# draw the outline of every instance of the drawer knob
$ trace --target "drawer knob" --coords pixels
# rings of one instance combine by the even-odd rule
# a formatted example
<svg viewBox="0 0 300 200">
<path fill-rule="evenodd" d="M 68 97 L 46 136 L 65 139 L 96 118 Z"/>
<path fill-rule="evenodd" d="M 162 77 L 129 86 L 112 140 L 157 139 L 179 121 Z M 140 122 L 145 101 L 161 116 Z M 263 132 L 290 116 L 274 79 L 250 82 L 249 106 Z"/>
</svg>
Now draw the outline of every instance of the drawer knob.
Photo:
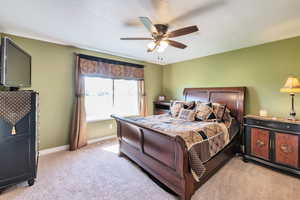
<svg viewBox="0 0 300 200">
<path fill-rule="evenodd" d="M 285 126 L 288 128 L 290 128 L 290 125 Z"/>
<path fill-rule="evenodd" d="M 281 144 L 280 146 L 280 150 L 284 153 L 289 153 L 293 152 L 293 148 L 288 146 L 287 144 Z"/>
<path fill-rule="evenodd" d="M 257 140 L 256 142 L 256 146 L 261 147 L 265 146 L 265 143 L 261 140 Z"/>
</svg>

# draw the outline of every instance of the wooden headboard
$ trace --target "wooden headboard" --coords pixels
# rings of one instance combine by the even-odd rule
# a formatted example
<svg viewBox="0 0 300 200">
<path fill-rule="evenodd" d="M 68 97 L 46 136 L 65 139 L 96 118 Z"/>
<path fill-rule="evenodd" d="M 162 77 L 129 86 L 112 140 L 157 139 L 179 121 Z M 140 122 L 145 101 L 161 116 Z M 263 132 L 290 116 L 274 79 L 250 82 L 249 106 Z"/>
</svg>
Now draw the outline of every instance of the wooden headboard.
<svg viewBox="0 0 300 200">
<path fill-rule="evenodd" d="M 222 87 L 218 88 L 185 88 L 183 94 L 186 101 L 198 100 L 204 102 L 214 102 L 222 104 L 226 104 L 229 109 L 231 110 L 231 114 L 241 123 L 243 122 L 244 111 L 245 101 L 245 95 L 246 87 Z"/>
</svg>

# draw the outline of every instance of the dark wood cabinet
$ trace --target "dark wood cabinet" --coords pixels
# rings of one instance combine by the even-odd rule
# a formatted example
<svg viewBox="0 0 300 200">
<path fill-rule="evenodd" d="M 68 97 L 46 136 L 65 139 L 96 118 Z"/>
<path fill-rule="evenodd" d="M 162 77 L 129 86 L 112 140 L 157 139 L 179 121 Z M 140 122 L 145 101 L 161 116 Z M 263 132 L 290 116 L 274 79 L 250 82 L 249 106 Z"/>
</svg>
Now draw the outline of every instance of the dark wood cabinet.
<svg viewBox="0 0 300 200">
<path fill-rule="evenodd" d="M 291 121 L 283 119 L 278 119 L 265 117 L 253 116 L 249 115 L 245 117 L 244 126 L 244 161 L 254 161 L 262 164 L 269 167 L 300 176 L 299 149 L 300 135 L 300 121 Z"/>
<path fill-rule="evenodd" d="M 0 191 L 9 186 L 26 180 L 30 186 L 34 184 L 34 179 L 36 178 L 38 154 L 37 153 L 37 97 L 37 93 L 30 91 L 17 91 L 15 92 L 0 92 L 0 104 L 1 108 L 0 115 L 0 184 Z M 16 119 L 15 124 L 11 122 Z"/>
<path fill-rule="evenodd" d="M 164 114 L 169 112 L 170 108 L 170 104 L 172 104 L 168 101 L 157 101 L 153 102 L 153 104 L 154 112 L 153 110 L 154 115 Z"/>
</svg>

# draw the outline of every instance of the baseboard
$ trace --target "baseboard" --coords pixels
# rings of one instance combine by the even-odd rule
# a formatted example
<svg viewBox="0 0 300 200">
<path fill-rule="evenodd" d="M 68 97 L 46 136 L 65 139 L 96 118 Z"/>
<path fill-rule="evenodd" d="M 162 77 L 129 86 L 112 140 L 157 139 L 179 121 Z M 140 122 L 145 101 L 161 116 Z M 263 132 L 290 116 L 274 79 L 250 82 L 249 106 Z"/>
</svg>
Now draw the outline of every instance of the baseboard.
<svg viewBox="0 0 300 200">
<path fill-rule="evenodd" d="M 57 152 L 61 151 L 65 151 L 65 150 L 69 149 L 69 145 L 62 145 L 64 146 L 53 147 L 55 148 L 50 148 L 42 150 L 39 151 L 39 155 L 41 156 Z"/>
<path fill-rule="evenodd" d="M 65 151 L 69 149 L 69 145 L 62 145 L 64 146 L 60 146 L 52 148 L 41 150 L 39 151 L 39 155 L 41 156 L 46 155 L 57 152 L 61 151 Z M 114 135 L 110 136 L 107 136 L 99 138 L 88 140 L 88 142 L 86 143 L 91 144 L 96 143 L 102 141 L 114 138 L 116 138 L 116 136 Z"/>
<path fill-rule="evenodd" d="M 118 137 L 116 135 L 112 135 L 110 136 L 106 136 L 99 138 L 92 139 L 88 140 L 88 142 L 86 143 L 91 144 L 96 143 L 102 141 L 112 139 Z"/>
</svg>

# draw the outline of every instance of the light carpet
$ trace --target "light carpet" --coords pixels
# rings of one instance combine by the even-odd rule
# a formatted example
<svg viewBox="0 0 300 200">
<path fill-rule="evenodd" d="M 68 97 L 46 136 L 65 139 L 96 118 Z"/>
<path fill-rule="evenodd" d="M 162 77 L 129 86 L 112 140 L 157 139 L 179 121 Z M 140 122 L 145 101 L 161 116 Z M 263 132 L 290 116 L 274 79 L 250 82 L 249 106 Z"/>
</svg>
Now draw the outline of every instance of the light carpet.
<svg viewBox="0 0 300 200">
<path fill-rule="evenodd" d="M 37 181 L 34 186 L 28 187 L 26 183 L 22 183 L 8 189 L 0 196 L 0 200 L 143 200 L 174 200 L 178 198 L 166 192 L 153 182 L 150 178 L 131 162 L 124 158 L 117 157 L 118 144 L 114 139 L 109 141 L 91 145 L 75 152 L 60 152 L 40 157 L 40 162 Z M 295 200 L 300 199 L 300 179 L 285 175 L 251 163 L 245 163 L 238 158 L 234 158 L 228 163 L 193 195 L 192 200 L 280 200 L 284 199 Z"/>
</svg>

